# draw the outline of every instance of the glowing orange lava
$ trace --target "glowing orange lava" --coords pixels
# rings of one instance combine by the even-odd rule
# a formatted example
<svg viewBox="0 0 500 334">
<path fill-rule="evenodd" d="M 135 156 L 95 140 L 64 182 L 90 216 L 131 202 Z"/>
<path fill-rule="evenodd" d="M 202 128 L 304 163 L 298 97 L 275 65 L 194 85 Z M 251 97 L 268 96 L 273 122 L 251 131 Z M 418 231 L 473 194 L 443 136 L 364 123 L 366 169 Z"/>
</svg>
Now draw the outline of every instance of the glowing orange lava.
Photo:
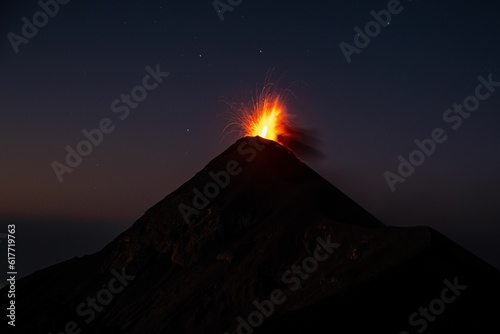
<svg viewBox="0 0 500 334">
<path fill-rule="evenodd" d="M 229 115 L 229 121 L 223 131 L 224 136 L 233 133 L 237 133 L 239 137 L 250 136 L 259 136 L 266 139 L 274 141 L 288 147 L 287 144 L 293 136 L 293 128 L 291 125 L 291 118 L 288 114 L 285 104 L 286 99 L 289 94 L 293 94 L 290 89 L 279 90 L 276 83 L 268 82 L 259 90 L 258 90 L 249 103 L 233 103 L 225 101 L 230 108 Z"/>
<path fill-rule="evenodd" d="M 285 131 L 284 125 L 286 121 L 286 115 L 279 96 L 269 96 L 264 98 L 254 105 L 254 109 L 250 112 L 245 114 L 242 120 L 243 131 L 245 136 L 259 136 L 274 141 L 278 141 L 278 136 Z"/>
<path fill-rule="evenodd" d="M 266 84 L 263 88 L 251 102 L 247 104 L 242 104 L 227 103 L 231 108 L 230 118 L 229 122 L 223 131 L 227 133 L 236 132 L 240 136 L 258 136 L 281 143 L 282 139 L 287 136 L 288 122 L 288 117 L 284 103 L 286 94 L 291 92 L 289 91 L 277 92 L 273 84 Z"/>
<path fill-rule="evenodd" d="M 290 93 L 294 98 L 295 96 L 290 89 L 279 90 L 278 85 L 268 81 L 258 93 L 252 97 L 250 103 L 238 103 L 225 101 L 230 108 L 228 115 L 228 122 L 222 132 L 223 136 L 221 140 L 227 135 L 235 133 L 240 137 L 253 137 L 258 136 L 278 143 L 295 153 L 303 156 L 306 155 L 310 157 L 323 157 L 322 152 L 318 148 L 321 142 L 316 135 L 315 129 L 309 129 L 301 127 L 296 118 L 296 115 L 288 112 L 285 103 Z"/>
</svg>

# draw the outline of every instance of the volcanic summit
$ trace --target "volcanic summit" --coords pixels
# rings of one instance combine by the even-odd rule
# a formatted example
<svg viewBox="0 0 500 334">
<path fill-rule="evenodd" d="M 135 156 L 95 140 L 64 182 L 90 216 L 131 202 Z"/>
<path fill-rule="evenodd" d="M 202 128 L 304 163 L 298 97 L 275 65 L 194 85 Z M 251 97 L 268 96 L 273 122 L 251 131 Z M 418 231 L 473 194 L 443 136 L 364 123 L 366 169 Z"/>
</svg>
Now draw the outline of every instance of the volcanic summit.
<svg viewBox="0 0 500 334">
<path fill-rule="evenodd" d="M 408 228 L 386 226 L 301 161 L 287 148 L 275 142 L 257 137 L 246 137 L 237 141 L 188 181 L 151 208 L 128 229 L 97 253 L 50 266 L 18 281 L 16 332 L 21 333 L 219 333 L 315 333 L 327 331 L 334 333 L 482 333 L 497 326 L 500 272 L 430 227 L 421 226 Z"/>
</svg>

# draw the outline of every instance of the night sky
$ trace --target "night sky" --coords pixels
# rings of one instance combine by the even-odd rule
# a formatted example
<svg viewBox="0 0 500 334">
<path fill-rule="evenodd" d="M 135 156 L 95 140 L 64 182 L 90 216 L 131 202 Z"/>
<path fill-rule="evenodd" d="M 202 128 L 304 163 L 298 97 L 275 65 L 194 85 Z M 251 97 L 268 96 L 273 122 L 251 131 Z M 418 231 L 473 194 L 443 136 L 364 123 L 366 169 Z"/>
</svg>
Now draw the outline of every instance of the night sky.
<svg viewBox="0 0 500 334">
<path fill-rule="evenodd" d="M 0 64 L 0 221 L 3 234 L 8 223 L 17 223 L 18 265 L 23 274 L 69 258 L 95 252 L 128 227 L 148 209 L 193 176 L 239 137 L 235 134 L 223 135 L 229 111 L 226 102 L 247 103 L 270 74 L 280 90 L 290 88 L 294 93 L 287 101 L 288 110 L 301 127 L 315 130 L 321 140 L 322 159 L 303 158 L 305 162 L 384 223 L 396 226 L 429 225 L 495 266 L 500 267 L 498 240 L 500 236 L 500 89 L 498 5 L 494 2 L 458 1 L 306 1 L 221 0 L 218 13 L 212 1 L 72 1 L 47 8 L 53 17 L 37 13 L 43 9 L 35 0 L 18 2 L 9 0 L 2 3 L 0 14 L 1 43 Z M 399 155 L 408 160 L 417 147 L 415 141 L 434 137 L 440 141 L 429 156 L 412 155 L 420 164 L 404 182 L 396 182 L 392 190 L 383 173 L 398 173 Z M 53 162 L 66 165 L 67 145 L 75 150 L 79 142 L 86 139 L 82 131 L 100 128 L 107 130 L 77 166 L 57 177 Z M 368 25 L 370 37 L 364 36 L 366 23 L 376 20 L 372 14 L 391 9 L 391 19 L 380 13 L 379 22 Z M 35 17 L 39 25 L 36 33 L 28 27 Z M 467 103 L 470 110 L 453 110 L 455 105 Z"/>
</svg>

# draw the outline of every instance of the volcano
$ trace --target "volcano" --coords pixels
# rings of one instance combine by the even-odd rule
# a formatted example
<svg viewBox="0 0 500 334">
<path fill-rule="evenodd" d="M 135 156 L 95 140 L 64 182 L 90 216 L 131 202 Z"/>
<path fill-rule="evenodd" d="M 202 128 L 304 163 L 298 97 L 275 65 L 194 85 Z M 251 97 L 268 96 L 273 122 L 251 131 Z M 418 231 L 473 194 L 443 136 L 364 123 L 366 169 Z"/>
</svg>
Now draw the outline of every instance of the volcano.
<svg viewBox="0 0 500 334">
<path fill-rule="evenodd" d="M 484 333 L 497 326 L 500 275 L 499 271 L 431 228 L 423 226 L 411 227 L 387 227 L 301 161 L 290 150 L 275 142 L 257 137 L 246 137 L 237 141 L 192 178 L 151 208 L 128 229 L 97 253 L 79 258 L 74 258 L 36 272 L 16 282 L 16 333 L 220 333 L 317 333 L 327 331 L 333 333 Z"/>
</svg>

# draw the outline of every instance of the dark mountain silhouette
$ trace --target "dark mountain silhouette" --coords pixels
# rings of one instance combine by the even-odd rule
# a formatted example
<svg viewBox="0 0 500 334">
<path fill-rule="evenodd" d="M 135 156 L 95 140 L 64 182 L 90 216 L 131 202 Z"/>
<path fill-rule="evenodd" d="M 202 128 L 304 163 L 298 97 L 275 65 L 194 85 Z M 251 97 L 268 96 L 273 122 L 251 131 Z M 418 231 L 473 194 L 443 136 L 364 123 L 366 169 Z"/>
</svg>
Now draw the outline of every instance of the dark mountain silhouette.
<svg viewBox="0 0 500 334">
<path fill-rule="evenodd" d="M 178 189 L 151 208 L 127 230 L 97 253 L 50 266 L 18 281 L 16 333 L 131 333 L 358 333 L 484 333 L 497 326 L 500 272 L 429 227 L 399 228 L 384 225 L 302 162 L 289 150 L 272 141 L 247 137 L 239 140 Z"/>
</svg>

